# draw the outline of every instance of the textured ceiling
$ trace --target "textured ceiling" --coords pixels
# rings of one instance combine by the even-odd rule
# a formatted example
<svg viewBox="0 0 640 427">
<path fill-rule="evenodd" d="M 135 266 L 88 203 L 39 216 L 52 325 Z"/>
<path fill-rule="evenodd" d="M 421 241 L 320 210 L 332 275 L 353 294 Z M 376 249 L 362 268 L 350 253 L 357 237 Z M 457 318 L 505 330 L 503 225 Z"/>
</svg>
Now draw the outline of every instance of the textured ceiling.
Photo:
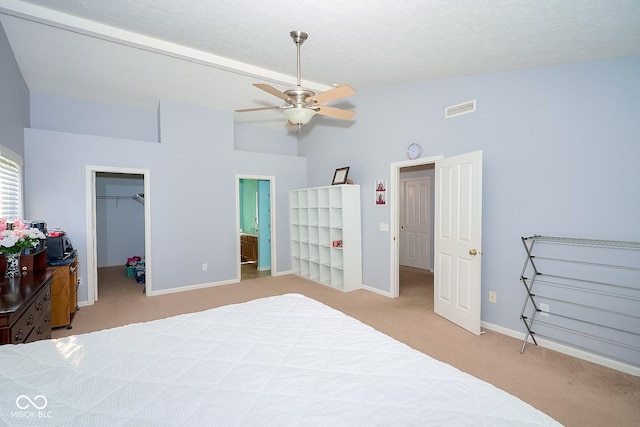
<svg viewBox="0 0 640 427">
<path fill-rule="evenodd" d="M 488 1 L 414 0 L 359 0 L 272 0 L 264 3 L 253 0 L 191 0 L 187 2 L 169 0 L 0 0 L 0 19 L 27 84 L 31 90 L 154 109 L 159 99 L 165 98 L 227 110 L 281 104 L 278 99 L 251 86 L 255 82 L 267 82 L 282 90 L 296 83 L 296 50 L 288 32 L 299 29 L 310 34 L 302 49 L 302 84 L 321 91 L 335 84 L 350 84 L 356 91 L 368 87 L 495 72 L 640 54 L 640 0 L 494 0 Z M 241 114 L 243 120 L 271 120 L 278 111 Z M 350 101 L 357 108 L 357 96 Z"/>
</svg>

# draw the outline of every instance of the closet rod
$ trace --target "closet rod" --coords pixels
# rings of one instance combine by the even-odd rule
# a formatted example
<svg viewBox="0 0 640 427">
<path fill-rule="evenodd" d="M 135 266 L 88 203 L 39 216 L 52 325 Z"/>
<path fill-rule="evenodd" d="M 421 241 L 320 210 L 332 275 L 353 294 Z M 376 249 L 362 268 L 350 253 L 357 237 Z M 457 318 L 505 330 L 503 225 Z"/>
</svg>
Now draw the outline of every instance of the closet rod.
<svg viewBox="0 0 640 427">
<path fill-rule="evenodd" d="M 132 196 L 109 195 L 98 195 L 97 194 L 96 199 L 114 199 L 118 201 L 121 199 L 131 199 L 136 201 L 144 205 L 144 193 L 138 193 Z"/>
</svg>

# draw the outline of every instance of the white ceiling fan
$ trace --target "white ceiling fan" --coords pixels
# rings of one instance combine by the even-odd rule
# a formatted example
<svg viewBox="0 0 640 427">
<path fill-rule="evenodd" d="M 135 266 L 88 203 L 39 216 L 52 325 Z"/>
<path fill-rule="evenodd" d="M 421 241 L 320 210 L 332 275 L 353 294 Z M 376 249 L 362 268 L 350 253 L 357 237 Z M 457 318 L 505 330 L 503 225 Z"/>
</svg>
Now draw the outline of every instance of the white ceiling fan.
<svg viewBox="0 0 640 427">
<path fill-rule="evenodd" d="M 357 92 L 347 85 L 342 85 L 318 94 L 307 88 L 301 87 L 300 47 L 308 37 L 307 33 L 299 31 L 291 31 L 290 35 L 296 45 L 297 51 L 297 85 L 282 92 L 267 84 L 259 83 L 255 83 L 254 86 L 285 101 L 284 105 L 278 106 L 262 107 L 236 110 L 236 112 L 243 112 L 273 109 L 279 109 L 283 110 L 291 125 L 297 125 L 299 129 L 303 125 L 308 123 L 315 114 L 318 114 L 345 120 L 351 119 L 355 115 L 354 111 L 331 107 L 321 104 L 341 98 L 353 95 Z"/>
</svg>

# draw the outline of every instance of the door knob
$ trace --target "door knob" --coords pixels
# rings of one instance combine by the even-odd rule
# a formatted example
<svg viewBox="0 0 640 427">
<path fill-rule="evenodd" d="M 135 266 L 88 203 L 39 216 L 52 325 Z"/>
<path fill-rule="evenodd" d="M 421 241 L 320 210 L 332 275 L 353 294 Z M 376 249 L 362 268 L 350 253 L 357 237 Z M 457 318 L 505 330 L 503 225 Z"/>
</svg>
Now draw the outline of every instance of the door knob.
<svg viewBox="0 0 640 427">
<path fill-rule="evenodd" d="M 475 249 L 471 249 L 470 251 L 469 249 L 469 254 L 473 256 L 477 255 L 478 253 L 479 252 Z"/>
</svg>

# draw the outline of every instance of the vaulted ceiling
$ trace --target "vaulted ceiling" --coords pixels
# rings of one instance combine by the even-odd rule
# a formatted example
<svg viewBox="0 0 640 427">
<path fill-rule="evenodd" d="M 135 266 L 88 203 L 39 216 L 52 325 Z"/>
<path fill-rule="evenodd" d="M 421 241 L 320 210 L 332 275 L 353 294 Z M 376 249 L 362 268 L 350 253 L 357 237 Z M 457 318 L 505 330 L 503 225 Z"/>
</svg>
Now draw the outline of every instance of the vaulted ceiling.
<svg viewBox="0 0 640 427">
<path fill-rule="evenodd" d="M 263 81 L 283 90 L 296 84 L 296 48 L 288 33 L 293 30 L 307 31 L 309 38 L 302 47 L 302 85 L 322 92 L 337 84 L 349 84 L 356 90 L 377 86 L 488 73 L 640 54 L 640 2 L 636 0 L 501 0 L 481 1 L 359 0 L 276 0 L 261 2 L 250 0 L 120 0 L 98 1 L 76 0 L 0 0 L 0 19 L 28 87 L 34 91 L 153 109 L 162 98 L 227 110 L 281 104 L 280 100 L 251 86 Z M 257 121 L 282 120 L 278 111 L 235 114 L 242 120 Z M 351 102 L 357 112 L 357 95 Z"/>
</svg>

